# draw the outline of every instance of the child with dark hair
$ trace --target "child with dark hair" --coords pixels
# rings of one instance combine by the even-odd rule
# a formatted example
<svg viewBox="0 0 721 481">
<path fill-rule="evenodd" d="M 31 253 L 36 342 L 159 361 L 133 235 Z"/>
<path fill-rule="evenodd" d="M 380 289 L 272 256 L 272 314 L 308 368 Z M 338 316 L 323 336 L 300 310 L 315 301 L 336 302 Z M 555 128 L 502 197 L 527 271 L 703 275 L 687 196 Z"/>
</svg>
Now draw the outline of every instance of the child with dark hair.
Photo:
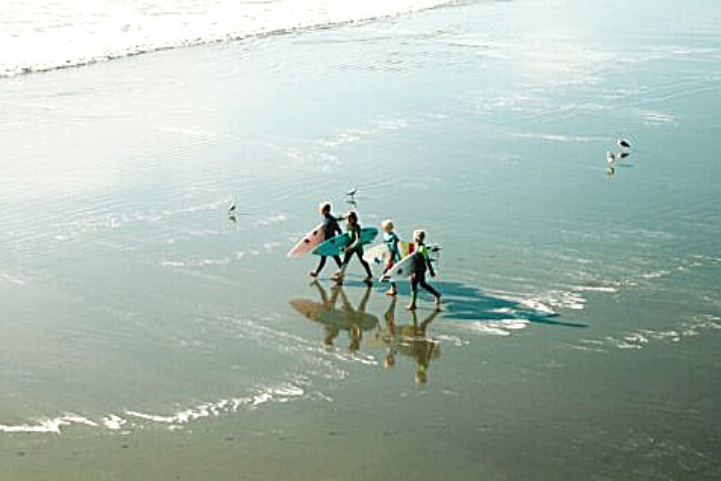
<svg viewBox="0 0 721 481">
<path fill-rule="evenodd" d="M 344 258 L 339 270 L 334 277 L 338 284 L 342 285 L 347 267 L 354 254 L 357 256 L 366 272 L 367 276 L 364 280 L 367 285 L 372 285 L 373 276 L 368 263 L 363 258 L 363 244 L 361 236 L 361 227 L 358 221 L 357 213 L 351 211 L 346 217 L 347 223 L 347 232 L 350 237 L 350 243 L 345 250 Z"/>
</svg>

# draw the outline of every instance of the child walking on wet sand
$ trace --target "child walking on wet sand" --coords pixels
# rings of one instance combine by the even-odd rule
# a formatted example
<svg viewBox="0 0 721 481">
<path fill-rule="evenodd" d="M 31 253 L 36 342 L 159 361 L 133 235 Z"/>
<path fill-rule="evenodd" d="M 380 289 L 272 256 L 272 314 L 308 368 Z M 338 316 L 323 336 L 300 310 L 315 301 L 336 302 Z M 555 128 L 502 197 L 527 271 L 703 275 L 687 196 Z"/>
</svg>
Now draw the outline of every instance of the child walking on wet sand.
<svg viewBox="0 0 721 481">
<path fill-rule="evenodd" d="M 323 217 L 324 240 L 330 239 L 336 235 L 341 233 L 341 230 L 338 221 L 344 219 L 334 217 L 331 213 L 331 204 L 328 202 L 322 202 L 319 206 L 319 212 Z M 316 270 L 310 272 L 310 277 L 317 278 L 326 263 L 327 257 L 322 255 L 319 264 Z M 336 254 L 333 258 L 340 269 L 342 265 L 340 257 Z"/>
<path fill-rule="evenodd" d="M 347 267 L 354 254 L 357 256 L 365 270 L 367 275 L 363 282 L 371 286 L 373 277 L 368 263 L 363 258 L 363 245 L 361 235 L 361 227 L 358 221 L 357 213 L 351 211 L 346 217 L 348 223 L 347 228 L 347 232 L 350 236 L 350 243 L 346 249 L 343 261 L 339 271 L 333 276 L 338 285 L 342 285 Z"/>
<path fill-rule="evenodd" d="M 413 235 L 416 246 L 416 252 L 413 264 L 413 272 L 410 277 L 412 292 L 412 298 L 411 302 L 406 308 L 410 310 L 415 310 L 417 306 L 416 304 L 419 286 L 432 294 L 435 298 L 435 305 L 440 310 L 441 294 L 426 282 L 426 270 L 430 273 L 431 277 L 435 277 L 435 273 L 428 253 L 428 249 L 424 242 L 426 235 L 425 231 L 421 230 L 416 230 Z"/>
<path fill-rule="evenodd" d="M 383 274 L 387 273 L 401 258 L 400 249 L 400 240 L 398 236 L 394 231 L 394 224 L 392 220 L 388 219 L 381 222 L 381 227 L 383 231 L 383 241 L 387 248 L 386 256 L 387 256 L 384 267 Z M 391 288 L 385 293 L 391 297 L 397 295 L 397 286 L 395 283 L 391 283 Z"/>
</svg>

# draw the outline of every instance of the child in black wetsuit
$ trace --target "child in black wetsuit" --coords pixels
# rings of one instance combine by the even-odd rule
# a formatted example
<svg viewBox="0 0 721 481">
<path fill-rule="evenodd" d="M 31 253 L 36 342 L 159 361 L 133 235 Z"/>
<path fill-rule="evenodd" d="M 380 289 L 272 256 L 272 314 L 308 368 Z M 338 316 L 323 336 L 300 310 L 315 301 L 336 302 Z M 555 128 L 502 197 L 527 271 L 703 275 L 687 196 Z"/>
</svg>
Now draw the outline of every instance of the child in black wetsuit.
<svg viewBox="0 0 721 481">
<path fill-rule="evenodd" d="M 365 270 L 367 275 L 363 282 L 371 286 L 373 277 L 368 263 L 363 258 L 363 245 L 361 237 L 361 227 L 358 221 L 357 213 L 351 211 L 346 218 L 348 222 L 347 229 L 347 233 L 350 235 L 351 241 L 345 251 L 344 259 L 339 271 L 334 277 L 338 284 L 342 285 L 347 267 L 353 255 L 357 256 Z"/>
<path fill-rule="evenodd" d="M 319 212 L 323 217 L 324 240 L 330 239 L 336 235 L 341 233 L 341 230 L 338 221 L 344 218 L 335 218 L 331 213 L 331 204 L 328 202 L 324 202 L 319 205 Z M 310 277 L 317 278 L 326 263 L 326 256 L 321 256 L 319 264 L 316 270 L 310 272 Z M 337 255 L 332 257 L 340 269 L 342 265 L 340 257 Z"/>
<path fill-rule="evenodd" d="M 416 252 L 413 265 L 413 272 L 410 277 L 412 292 L 412 298 L 411 302 L 406 308 L 410 310 L 415 310 L 419 286 L 432 294 L 435 298 L 436 309 L 440 309 L 441 298 L 441 294 L 426 282 L 425 271 L 429 271 L 431 277 L 435 277 L 435 273 L 428 254 L 428 249 L 424 242 L 426 234 L 424 230 L 416 230 L 413 235 L 416 246 Z"/>
</svg>

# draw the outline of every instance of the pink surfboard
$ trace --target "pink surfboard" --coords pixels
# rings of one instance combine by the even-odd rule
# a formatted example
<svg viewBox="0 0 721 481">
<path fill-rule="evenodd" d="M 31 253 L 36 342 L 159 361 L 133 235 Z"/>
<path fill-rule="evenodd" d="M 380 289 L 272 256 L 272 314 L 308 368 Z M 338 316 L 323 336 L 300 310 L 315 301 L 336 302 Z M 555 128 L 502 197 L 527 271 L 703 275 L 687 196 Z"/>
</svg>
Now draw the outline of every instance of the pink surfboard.
<svg viewBox="0 0 721 481">
<path fill-rule="evenodd" d="M 323 224 L 321 223 L 310 232 L 307 234 L 288 252 L 287 257 L 291 258 L 295 258 L 303 256 L 315 249 L 318 245 L 324 241 L 324 237 Z"/>
</svg>

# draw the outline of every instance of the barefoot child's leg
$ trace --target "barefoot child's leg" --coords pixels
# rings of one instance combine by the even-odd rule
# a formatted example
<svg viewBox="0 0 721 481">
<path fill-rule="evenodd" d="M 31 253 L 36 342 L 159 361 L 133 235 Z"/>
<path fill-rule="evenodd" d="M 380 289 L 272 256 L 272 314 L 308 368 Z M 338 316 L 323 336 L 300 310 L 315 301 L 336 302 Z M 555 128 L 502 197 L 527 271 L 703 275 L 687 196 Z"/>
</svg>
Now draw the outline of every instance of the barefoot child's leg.
<svg viewBox="0 0 721 481">
<path fill-rule="evenodd" d="M 310 274 L 313 277 L 317 277 L 320 273 L 324 267 L 326 263 L 326 258 L 325 256 L 321 256 L 319 264 L 315 271 L 311 271 Z"/>
</svg>

